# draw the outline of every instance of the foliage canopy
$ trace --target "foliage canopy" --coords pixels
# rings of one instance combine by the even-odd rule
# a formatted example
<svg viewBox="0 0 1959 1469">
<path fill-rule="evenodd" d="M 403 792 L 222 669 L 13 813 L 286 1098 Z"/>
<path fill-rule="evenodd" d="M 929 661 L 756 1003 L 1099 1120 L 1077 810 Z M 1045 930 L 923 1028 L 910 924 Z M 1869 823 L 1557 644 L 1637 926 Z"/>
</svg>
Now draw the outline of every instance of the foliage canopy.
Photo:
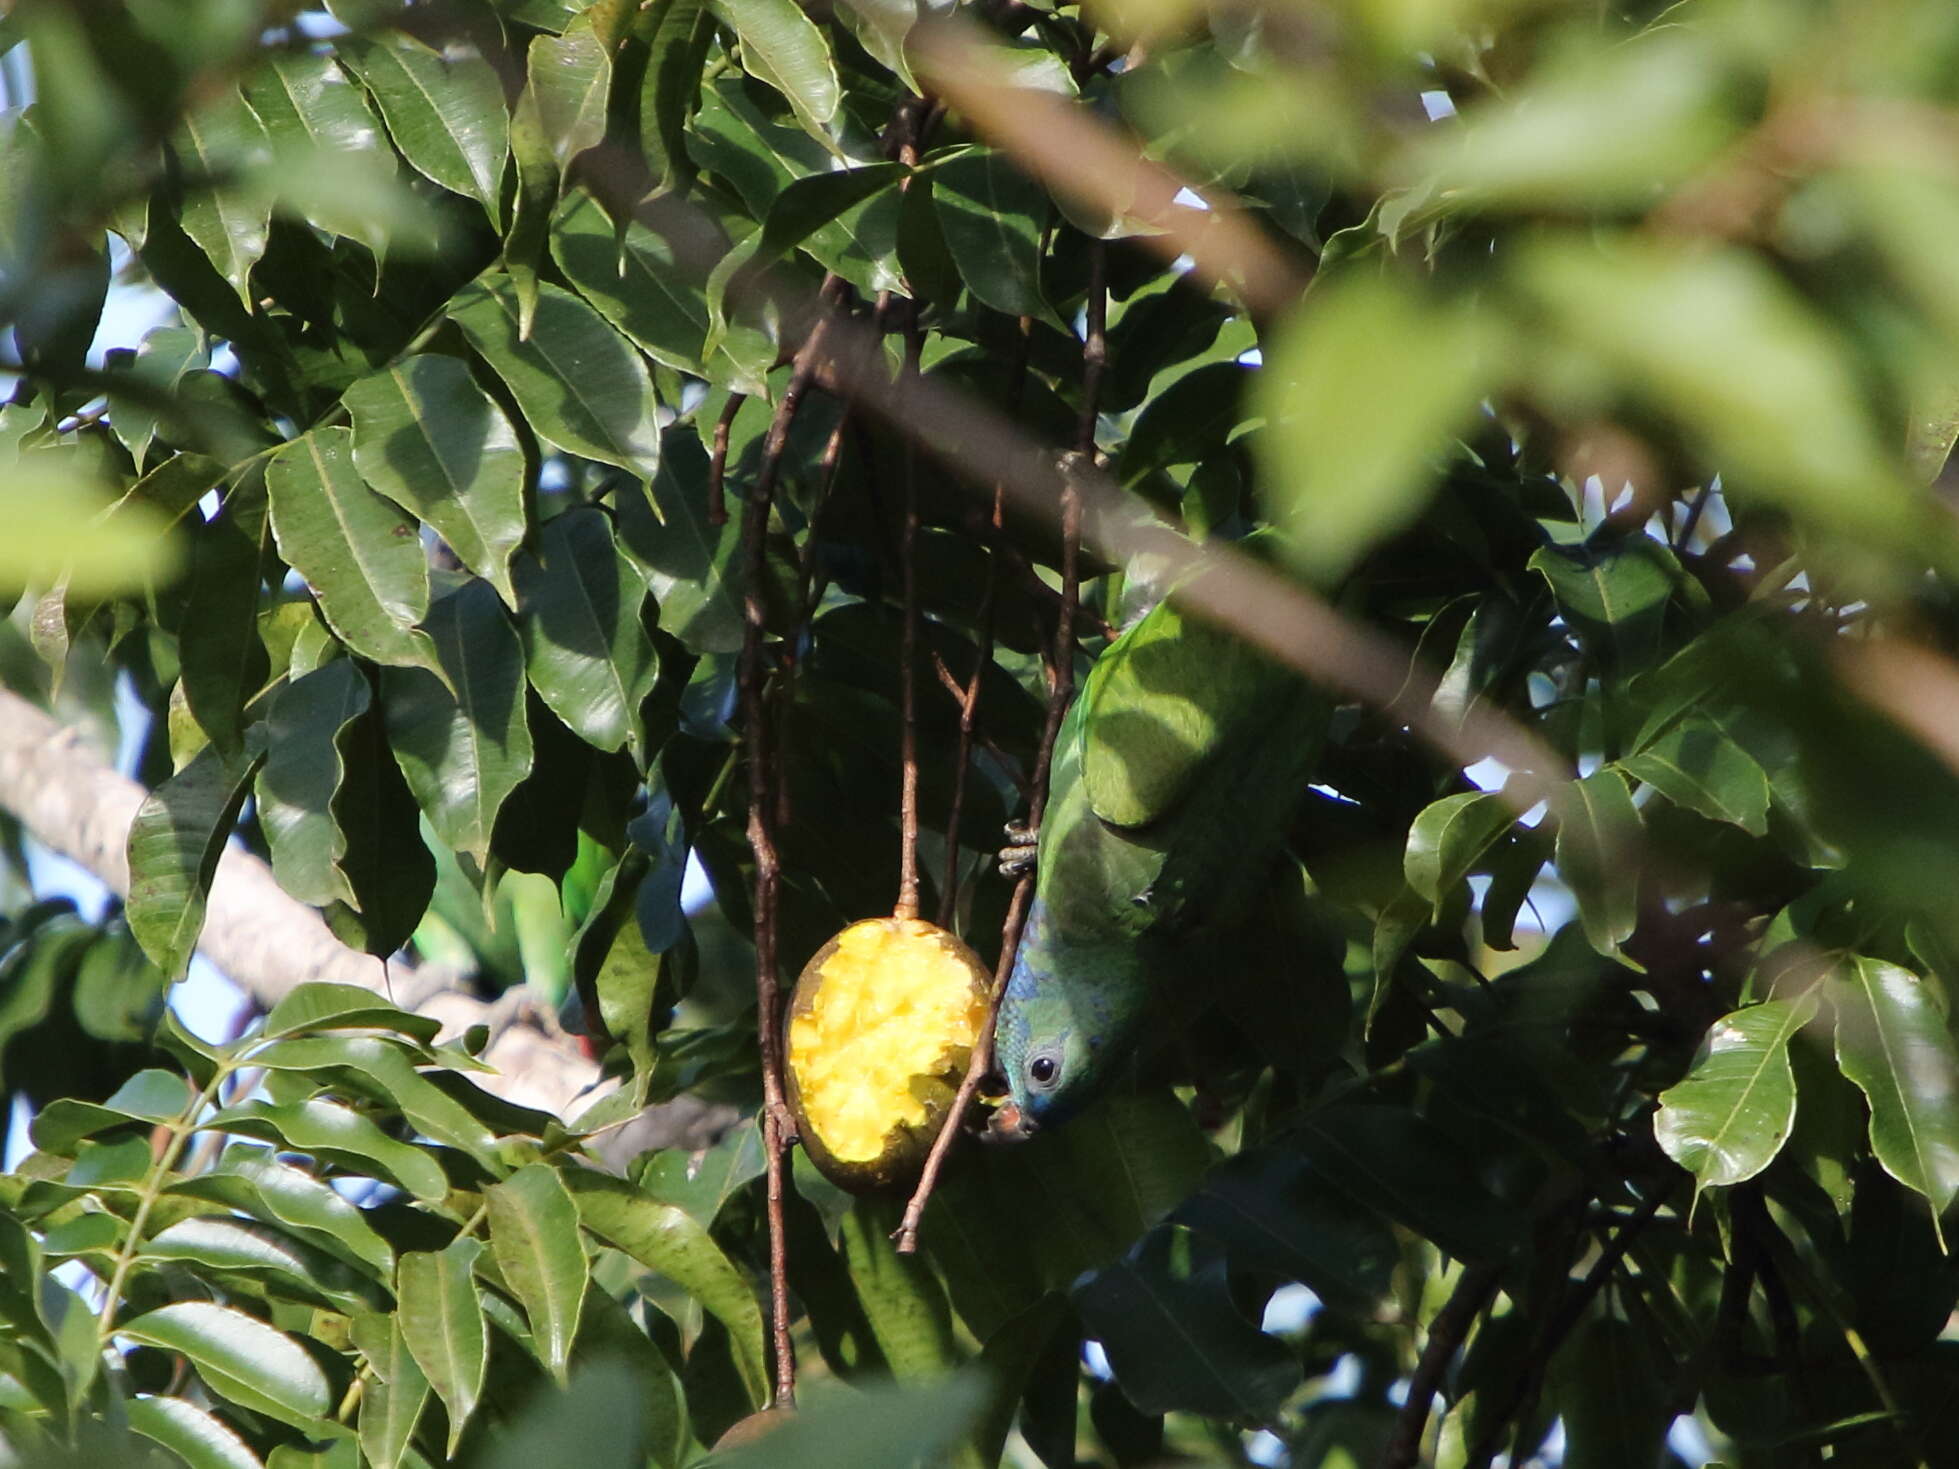
<svg viewBox="0 0 1959 1469">
<path fill-rule="evenodd" d="M 955 1151 L 912 1257 L 894 1250 L 895 1200 L 842 1196 L 796 1158 L 780 1224 L 806 1411 L 725 1464 L 1214 1462 L 1655 1465 L 1707 1444 L 1733 1465 L 1958 1463 L 1959 1277 L 1942 1220 L 1958 1191 L 1959 749 L 1959 551 L 1943 469 L 1959 424 L 1958 13 L 1929 0 L 980 3 L 502 0 L 490 3 L 18 0 L 0 19 L 0 303 L 14 388 L 0 415 L 0 682 L 98 733 L 129 726 L 150 797 L 129 835 L 129 900 L 95 922 L 33 886 L 19 823 L 0 816 L 0 1085 L 33 1112 L 32 1147 L 0 1181 L 0 1441 L 13 1462 L 338 1466 L 692 1463 L 775 1390 L 755 962 L 786 977 L 845 923 L 888 911 L 900 880 L 901 655 L 914 654 L 923 902 L 990 958 L 1010 897 L 992 852 L 1034 781 L 1052 681 L 1066 688 L 1178 565 L 1217 569 L 1209 611 L 1296 660 L 1339 705 L 1290 835 L 1287 900 L 1093 1112 L 1020 1148 Z M 357 949 L 472 962 L 491 986 L 523 981 L 591 1038 L 622 1086 L 569 1119 L 514 1106 L 478 1084 L 477 1044 L 364 990 L 301 987 L 230 1041 L 199 1040 L 162 1005 L 196 945 L 219 852 L 235 839 Z M 595 1140 L 644 1105 L 686 1096 L 740 1109 L 718 1142 L 593 1165 Z M 1055 453 L 1088 504 L 1075 593 Z M 140 342 L 108 339 L 132 299 L 168 307 Z M 1223 548 L 1260 526 L 1277 546 L 1264 571 Z M 714 901 L 682 906 L 690 860 Z"/>
</svg>

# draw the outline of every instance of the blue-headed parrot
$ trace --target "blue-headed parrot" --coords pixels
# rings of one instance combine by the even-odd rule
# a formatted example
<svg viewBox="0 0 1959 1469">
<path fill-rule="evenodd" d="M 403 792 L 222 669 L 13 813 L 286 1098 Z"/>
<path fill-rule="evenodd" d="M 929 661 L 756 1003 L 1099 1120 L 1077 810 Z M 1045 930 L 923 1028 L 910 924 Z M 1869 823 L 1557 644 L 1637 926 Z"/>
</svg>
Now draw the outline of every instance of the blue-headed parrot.
<svg viewBox="0 0 1959 1469">
<path fill-rule="evenodd" d="M 1204 988 L 1209 937 L 1253 921 L 1323 739 L 1330 704 L 1316 689 L 1235 634 L 1183 611 L 1173 600 L 1162 602 L 1117 638 L 1096 662 L 1059 732 L 1050 774 L 1050 799 L 1039 832 L 1034 898 L 995 1027 L 995 1058 L 1012 1100 L 993 1131 L 1026 1133 L 1073 1117 L 1120 1073 L 1165 986 Z"/>
</svg>

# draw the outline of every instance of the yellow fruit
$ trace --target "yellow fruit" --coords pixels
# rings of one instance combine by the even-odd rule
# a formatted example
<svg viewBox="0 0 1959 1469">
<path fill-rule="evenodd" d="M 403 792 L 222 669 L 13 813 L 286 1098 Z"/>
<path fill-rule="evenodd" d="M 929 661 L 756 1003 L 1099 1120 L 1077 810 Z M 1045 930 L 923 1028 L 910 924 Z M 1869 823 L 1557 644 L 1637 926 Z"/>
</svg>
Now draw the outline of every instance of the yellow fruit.
<svg viewBox="0 0 1959 1469">
<path fill-rule="evenodd" d="M 949 933 L 919 919 L 882 918 L 858 922 L 833 938 L 808 962 L 792 994 L 787 1035 L 787 1096 L 805 1148 L 824 1175 L 852 1190 L 899 1187 L 915 1175 L 943 1121 L 985 1024 L 990 977 L 972 950 Z"/>
</svg>

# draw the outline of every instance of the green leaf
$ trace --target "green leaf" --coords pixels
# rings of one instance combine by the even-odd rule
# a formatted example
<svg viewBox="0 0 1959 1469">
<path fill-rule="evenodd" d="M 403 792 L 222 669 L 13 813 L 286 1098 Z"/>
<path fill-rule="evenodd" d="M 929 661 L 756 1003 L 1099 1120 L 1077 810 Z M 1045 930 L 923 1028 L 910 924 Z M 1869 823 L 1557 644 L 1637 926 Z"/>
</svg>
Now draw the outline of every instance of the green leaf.
<svg viewBox="0 0 1959 1469">
<path fill-rule="evenodd" d="M 753 1288 L 699 1222 L 678 1206 L 658 1203 L 618 1178 L 576 1169 L 564 1175 L 586 1229 L 647 1268 L 667 1278 L 697 1300 L 728 1329 L 737 1366 L 754 1408 L 769 1401 L 771 1390 L 764 1345 L 762 1313 Z"/>
<path fill-rule="evenodd" d="M 435 603 L 425 621 L 446 679 L 439 679 L 418 670 L 388 670 L 382 688 L 389 741 L 410 788 L 438 837 L 456 851 L 486 865 L 495 822 L 505 800 L 530 771 L 534 752 L 525 716 L 525 650 L 487 582 L 473 579 Z"/>
<path fill-rule="evenodd" d="M 359 1175 L 376 1177 L 403 1188 L 425 1203 L 437 1203 L 447 1195 L 447 1178 L 426 1150 L 388 1137 L 373 1121 L 343 1105 L 320 1097 L 281 1105 L 251 1099 L 215 1113 L 201 1122 L 200 1127 L 273 1141 L 341 1166 Z"/>
<path fill-rule="evenodd" d="M 267 493 L 262 473 L 248 473 L 231 486 L 217 515 L 194 527 L 188 594 L 179 635 L 180 672 L 185 702 L 198 725 L 223 752 L 235 755 L 242 747 L 245 709 L 264 686 L 270 668 L 257 622 L 270 547 Z"/>
<path fill-rule="evenodd" d="M 282 164 L 300 163 L 316 153 L 372 153 L 383 146 L 380 129 L 355 86 L 327 54 L 301 50 L 273 54 L 268 65 L 256 70 L 245 96 L 273 144 L 280 150 Z"/>
<path fill-rule="evenodd" d="M 661 463 L 645 497 L 623 495 L 619 503 L 618 544 L 644 571 L 650 588 L 659 601 L 659 625 L 695 654 L 732 653 L 741 647 L 744 614 L 740 600 L 739 517 L 728 516 L 719 527 L 709 521 L 709 459 L 698 435 L 688 426 L 675 426 L 664 435 Z"/>
<path fill-rule="evenodd" d="M 1608 253 L 1590 239 L 1546 237 L 1515 251 L 1510 263 L 1519 291 L 1543 309 L 1561 336 L 1595 368 L 1575 373 L 1571 353 L 1545 352 L 1540 358 L 1546 373 L 1536 387 L 1553 403 L 1609 374 L 1680 426 L 1728 480 L 1841 534 L 1922 555 L 1929 549 L 1949 554 L 1948 535 L 1880 439 L 1852 365 L 1833 330 L 1768 262 L 1738 248 L 1706 249 L 1659 241 L 1616 240 Z"/>
<path fill-rule="evenodd" d="M 1267 426 L 1260 438 L 1268 506 L 1289 531 L 1288 554 L 1298 566 L 1325 583 L 1337 580 L 1366 552 L 1410 523 L 1429 499 L 1449 439 L 1469 421 L 1493 371 L 1496 344 L 1492 326 L 1463 303 L 1436 299 L 1390 275 L 1358 270 L 1317 284 L 1264 359 L 1257 398 Z"/>
<path fill-rule="evenodd" d="M 247 1144 L 234 1144 L 227 1148 L 214 1171 L 176 1181 L 170 1188 L 170 1194 L 215 1201 L 269 1223 L 278 1224 L 381 1273 L 391 1274 L 395 1264 L 394 1251 L 367 1221 L 362 1211 L 331 1187 L 303 1169 L 278 1160 L 270 1150 Z"/>
<path fill-rule="evenodd" d="M 454 357 L 418 353 L 352 385 L 342 397 L 353 418 L 353 463 L 367 483 L 437 531 L 465 566 L 489 581 L 508 605 L 516 605 L 509 579 L 509 560 L 526 533 L 524 456 L 514 427 L 499 407 L 472 381 L 466 364 Z"/>
<path fill-rule="evenodd" d="M 440 676 L 437 649 L 418 625 L 429 610 L 428 564 L 414 523 L 360 479 L 353 460 L 351 431 L 335 427 L 315 430 L 282 448 L 271 460 L 266 473 L 274 532 L 282 556 L 313 588 L 326 621 L 351 650 L 382 664 L 425 667 Z"/>
<path fill-rule="evenodd" d="M 1087 1332 L 1102 1342 L 1117 1380 L 1131 1403 L 1144 1414 L 1185 1411 L 1266 1422 L 1302 1380 L 1300 1364 L 1289 1346 L 1262 1332 L 1241 1314 L 1228 1287 L 1224 1254 L 1171 1225 L 1154 1229 L 1125 1257 L 1076 1283 L 1070 1294 Z"/>
<path fill-rule="evenodd" d="M 1529 567 L 1543 575 L 1551 588 L 1560 612 L 1604 670 L 1634 673 L 1660 655 L 1666 607 L 1685 577 L 1678 561 L 1663 544 L 1642 533 L 1619 538 L 1601 534 L 1581 546 L 1545 545 L 1530 556 Z"/>
<path fill-rule="evenodd" d="M 1918 976 L 1887 962 L 1856 956 L 1842 963 L 1827 983 L 1836 1013 L 1836 1050 L 1840 1071 L 1863 1091 L 1870 1106 L 1870 1142 L 1880 1164 L 1895 1180 L 1928 1197 L 1943 1250 L 1939 1219 L 1959 1189 L 1959 1049 L 1929 988 Z"/>
<path fill-rule="evenodd" d="M 353 985 L 315 981 L 296 986 L 280 999 L 265 1016 L 258 1034 L 265 1039 L 318 1031 L 379 1028 L 408 1035 L 425 1044 L 433 1041 L 442 1024 L 434 1017 L 403 1010 L 381 994 Z"/>
<path fill-rule="evenodd" d="M 297 900 L 320 907 L 335 900 L 353 903 L 355 894 L 339 864 L 346 853 L 346 836 L 333 819 L 332 802 L 342 785 L 345 770 L 337 742 L 343 729 L 368 710 L 372 694 L 366 677 L 352 659 L 339 658 L 285 686 L 275 697 L 266 724 L 267 758 L 255 784 L 258 813 L 279 885 Z"/>
<path fill-rule="evenodd" d="M 1754 758 L 1714 722 L 1693 716 L 1670 727 L 1646 748 L 1618 763 L 1627 775 L 1651 785 L 1674 804 L 1712 819 L 1734 825 L 1757 837 L 1766 834 L 1771 790 L 1767 775 Z"/>
<path fill-rule="evenodd" d="M 1553 1399 L 1566 1424 L 1568 1463 L 1612 1469 L 1631 1469 L 1663 1461 L 1667 1434 L 1675 1416 L 1670 1389 L 1674 1365 L 1634 1324 L 1600 1313 L 1584 1323 L 1553 1363 L 1550 1378 Z"/>
<path fill-rule="evenodd" d="M 629 218 L 622 234 L 592 196 L 581 191 L 565 198 L 549 236 L 553 257 L 577 291 L 623 334 L 657 362 L 682 371 L 701 373 L 710 317 L 704 286 L 681 256 L 675 239 L 648 226 L 642 210 Z"/>
<path fill-rule="evenodd" d="M 161 517 L 137 506 L 108 519 L 98 518 L 113 502 L 100 488 L 93 470 L 72 453 L 57 450 L 29 453 L 0 477 L 0 516 L 8 527 L 8 536 L 0 544 L 0 593 L 13 593 L 63 578 L 70 596 L 107 596 L 141 587 L 146 581 L 166 577 L 176 560 Z"/>
<path fill-rule="evenodd" d="M 184 202 L 181 218 L 182 230 L 202 250 L 248 311 L 253 307 L 250 272 L 267 250 L 271 202 L 257 191 L 242 187 L 234 180 L 239 171 L 262 165 L 268 156 L 267 137 L 259 120 L 236 90 L 223 90 L 205 106 L 186 114 L 173 142 L 184 170 L 200 183 Z"/>
<path fill-rule="evenodd" d="M 704 1152 L 689 1154 L 677 1148 L 663 1148 L 648 1159 L 635 1179 L 643 1192 L 658 1203 L 677 1205 L 704 1227 L 711 1230 L 725 1202 L 767 1171 L 760 1130 L 753 1118 L 739 1124 Z"/>
<path fill-rule="evenodd" d="M 693 178 L 694 168 L 688 153 L 688 125 L 699 103 L 705 59 L 716 32 L 705 0 L 664 0 L 651 8 L 639 32 L 647 48 L 647 64 L 640 99 L 641 148 L 656 178 L 656 193 L 683 186 Z"/>
<path fill-rule="evenodd" d="M 473 1279 L 474 1266 L 483 1248 L 481 1241 L 461 1236 L 441 1251 L 403 1254 L 397 1280 L 397 1320 L 411 1355 L 447 1408 L 449 1423 L 448 1453 L 452 1456 L 483 1391 L 488 1357 L 487 1329 Z"/>
<path fill-rule="evenodd" d="M 645 1462 L 649 1413 L 641 1399 L 642 1383 L 629 1364 L 617 1358 L 601 1358 L 582 1365 L 557 1392 L 541 1392 L 503 1424 L 482 1461 L 487 1469 L 533 1469 L 546 1464 L 592 1466 L 596 1469 L 636 1469 Z"/>
<path fill-rule="evenodd" d="M 1532 72 L 1526 82 L 1465 111 L 1460 122 L 1419 141 L 1411 152 L 1415 168 L 1435 170 L 1437 187 L 1478 207 L 1509 206 L 1532 210 L 1642 207 L 1709 161 L 1733 129 L 1731 80 L 1707 37 L 1667 27 L 1620 45 L 1568 47 Z"/>
<path fill-rule="evenodd" d="M 593 30 L 589 11 L 583 13 L 560 35 L 539 35 L 532 40 L 527 52 L 527 84 L 536 99 L 538 117 L 552 153 L 560 168 L 604 138 L 607 118 L 607 101 L 612 78 L 612 59 L 604 42 Z"/>
<path fill-rule="evenodd" d="M 658 676 L 657 653 L 639 618 L 647 587 L 636 567 L 615 546 L 610 521 L 596 509 L 580 508 L 556 516 L 540 530 L 536 555 L 521 555 L 516 564 L 522 638 L 530 681 L 549 707 L 587 742 L 607 751 L 640 744 L 639 708 Z"/>
<path fill-rule="evenodd" d="M 1209 1171 L 1201 1187 L 1178 1207 L 1173 1220 L 1196 1228 L 1228 1248 L 1245 1266 L 1269 1270 L 1306 1284 L 1336 1308 L 1365 1311 L 1387 1290 L 1395 1260 L 1395 1240 L 1384 1222 L 1340 1191 L 1323 1187 L 1304 1157 L 1292 1149 L 1271 1147 L 1243 1152 Z"/>
<path fill-rule="evenodd" d="M 240 1310 L 208 1302 L 185 1301 L 169 1304 L 120 1325 L 116 1332 L 129 1341 L 183 1354 L 212 1391 L 244 1407 L 304 1430 L 314 1429 L 333 1406 L 327 1378 L 308 1352 L 293 1338 Z"/>
<path fill-rule="evenodd" d="M 709 0 L 712 13 L 740 37 L 742 66 L 752 75 L 783 93 L 807 128 L 817 134 L 836 116 L 841 100 L 841 85 L 826 35 L 793 0 Z"/>
<path fill-rule="evenodd" d="M 859 1197 L 841 1222 L 839 1242 L 852 1287 L 886 1363 L 899 1380 L 935 1380 L 958 1364 L 946 1294 L 933 1271 L 920 1255 L 899 1255 L 890 1236 L 899 1224 L 903 1206 L 898 1199 Z"/>
<path fill-rule="evenodd" d="M 260 757 L 225 760 L 215 747 L 207 747 L 181 771 L 164 781 L 143 800 L 131 825 L 128 840 L 130 887 L 126 919 L 145 953 L 167 977 L 174 980 L 184 974 L 202 929 L 208 897 L 218 864 L 248 792 Z"/>
<path fill-rule="evenodd" d="M 416 1070 L 411 1054 L 399 1043 L 370 1036 L 339 1035 L 283 1038 L 251 1050 L 250 1064 L 270 1070 L 315 1074 L 345 1071 L 356 1075 L 355 1089 L 394 1105 L 417 1131 L 436 1141 L 463 1150 L 494 1175 L 503 1169 L 493 1134 L 471 1111 Z"/>
<path fill-rule="evenodd" d="M 542 282 L 530 331 L 520 332 L 521 307 L 515 283 L 506 275 L 490 275 L 471 283 L 452 298 L 451 315 L 476 349 L 509 386 L 535 433 L 554 447 L 648 476 L 657 465 L 659 442 L 654 386 L 645 362 L 592 307 L 561 287 Z"/>
<path fill-rule="evenodd" d="M 488 61 L 459 37 L 449 36 L 441 53 L 397 32 L 372 45 L 340 45 L 338 54 L 360 77 L 375 98 L 394 144 L 412 167 L 441 186 L 480 202 L 494 226 L 499 220 L 501 184 L 509 148 L 509 122 L 498 77 Z"/>
<path fill-rule="evenodd" d="M 1040 293 L 1039 276 L 1042 231 L 1049 209 L 1048 196 L 995 149 L 978 148 L 940 164 L 933 172 L 932 194 L 947 248 L 966 286 L 980 303 L 1012 316 L 1052 317 Z"/>
<path fill-rule="evenodd" d="M 1432 904 L 1432 922 L 1440 922 L 1444 906 L 1493 845 L 1514 824 L 1515 814 L 1499 792 L 1468 792 L 1447 797 L 1426 807 L 1411 824 L 1404 859 L 1404 871 L 1409 886 Z"/>
<path fill-rule="evenodd" d="M 151 1067 L 135 1074 L 102 1104 L 71 1097 L 52 1098 L 38 1111 L 28 1131 L 37 1148 L 55 1154 L 69 1154 L 78 1142 L 115 1127 L 135 1124 L 149 1127 L 179 1121 L 188 1110 L 192 1094 L 182 1077 L 171 1071 Z"/>
<path fill-rule="evenodd" d="M 794 1416 L 762 1440 L 729 1451 L 715 1460 L 716 1469 L 774 1469 L 793 1464 L 798 1469 L 914 1469 L 919 1464 L 944 1465 L 982 1412 L 987 1398 L 986 1383 L 977 1374 L 955 1375 L 929 1387 L 877 1388 L 865 1391 L 811 1391 Z"/>
<path fill-rule="evenodd" d="M 1553 791 L 1549 805 L 1557 824 L 1555 856 L 1559 874 L 1576 898 L 1584 933 L 1595 950 L 1609 957 L 1619 957 L 1618 946 L 1631 935 L 1638 918 L 1638 867 L 1632 856 L 1641 836 L 1640 816 L 1621 775 L 1607 768 L 1581 780 L 1562 784 Z"/>
<path fill-rule="evenodd" d="M 1299 1144 L 1320 1190 L 1335 1190 L 1424 1236 L 1453 1258 L 1494 1261 L 1504 1258 L 1528 1230 L 1529 1219 L 1494 1195 L 1478 1174 L 1476 1158 L 1435 1124 L 1402 1108 L 1347 1104 L 1319 1108 L 1302 1128 Z"/>
<path fill-rule="evenodd" d="M 1817 998 L 1814 990 L 1794 1000 L 1773 1000 L 1734 1011 L 1715 1022 L 1688 1077 L 1661 1093 L 1653 1124 L 1655 1137 L 1668 1156 L 1694 1176 L 1697 1189 L 1741 1183 L 1761 1172 L 1778 1154 L 1794 1126 L 1797 1092 L 1789 1052 L 1790 1040 L 1816 1013 Z"/>
<path fill-rule="evenodd" d="M 491 1245 L 503 1277 L 524 1308 L 531 1327 L 533 1345 L 547 1369 L 562 1385 L 577 1326 L 589 1268 L 579 1231 L 579 1211 L 556 1170 L 545 1164 L 534 1162 L 484 1193 L 489 1215 Z"/>
<path fill-rule="evenodd" d="M 131 1399 L 124 1406 L 131 1430 L 165 1447 L 192 1469 L 263 1469 L 261 1460 L 231 1428 L 209 1413 L 179 1398 L 148 1396 Z"/>
<path fill-rule="evenodd" d="M 359 1411 L 358 1429 L 361 1452 L 373 1469 L 397 1469 L 412 1437 L 431 1388 L 428 1379 L 410 1351 L 399 1313 L 364 1313 L 353 1318 L 351 1335 L 373 1371 L 366 1380 Z"/>
<path fill-rule="evenodd" d="M 378 1284 L 332 1257 L 265 1224 L 223 1217 L 206 1216 L 183 1219 L 166 1227 L 144 1243 L 140 1259 L 147 1263 L 181 1261 L 214 1270 L 261 1277 L 282 1287 L 281 1294 L 311 1303 L 330 1303 L 345 1311 L 378 1304 L 385 1296 Z"/>
<path fill-rule="evenodd" d="M 142 394 L 131 398 L 110 387 L 108 394 L 111 428 L 129 452 L 133 463 L 141 469 L 158 430 L 157 400 L 171 401 L 187 372 L 209 368 L 210 356 L 205 336 L 191 326 L 163 326 L 146 333 L 134 355 L 115 369 L 118 377 L 141 386 Z"/>
</svg>

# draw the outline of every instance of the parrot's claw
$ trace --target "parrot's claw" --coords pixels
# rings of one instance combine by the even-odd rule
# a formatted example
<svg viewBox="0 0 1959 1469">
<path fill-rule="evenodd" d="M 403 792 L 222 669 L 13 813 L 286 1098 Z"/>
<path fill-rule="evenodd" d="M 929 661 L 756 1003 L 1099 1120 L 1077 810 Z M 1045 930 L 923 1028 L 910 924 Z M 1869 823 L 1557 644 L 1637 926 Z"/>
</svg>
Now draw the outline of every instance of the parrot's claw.
<svg viewBox="0 0 1959 1469">
<path fill-rule="evenodd" d="M 1003 877 L 1018 878 L 1034 870 L 1038 849 L 1038 837 L 1034 829 L 1024 823 L 1010 822 L 1004 827 L 1008 840 L 1000 852 L 998 869 Z"/>
</svg>

